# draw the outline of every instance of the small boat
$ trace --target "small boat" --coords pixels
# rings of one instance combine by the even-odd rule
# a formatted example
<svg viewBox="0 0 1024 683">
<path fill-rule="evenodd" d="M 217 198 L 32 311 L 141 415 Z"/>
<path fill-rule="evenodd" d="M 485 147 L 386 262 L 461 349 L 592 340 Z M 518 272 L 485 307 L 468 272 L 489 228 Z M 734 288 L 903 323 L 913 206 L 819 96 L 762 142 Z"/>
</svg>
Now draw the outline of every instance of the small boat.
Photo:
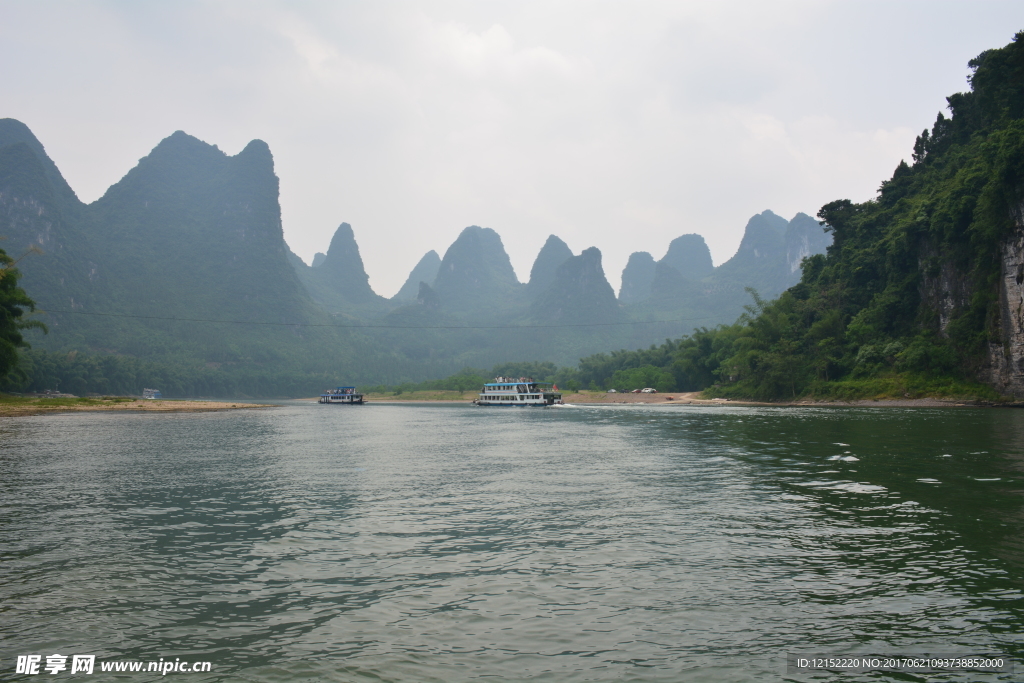
<svg viewBox="0 0 1024 683">
<path fill-rule="evenodd" d="M 147 388 L 143 388 L 143 399 L 153 400 L 162 398 L 162 393 L 157 389 Z"/>
<path fill-rule="evenodd" d="M 530 378 L 519 378 L 497 377 L 493 383 L 485 383 L 479 397 L 472 402 L 481 406 L 546 406 L 562 404 L 561 394 L 557 392 L 557 386 L 550 383 L 536 382 Z"/>
<path fill-rule="evenodd" d="M 363 394 L 356 392 L 354 386 L 338 387 L 335 389 L 327 391 L 321 394 L 318 402 L 321 404 L 364 404 Z"/>
</svg>

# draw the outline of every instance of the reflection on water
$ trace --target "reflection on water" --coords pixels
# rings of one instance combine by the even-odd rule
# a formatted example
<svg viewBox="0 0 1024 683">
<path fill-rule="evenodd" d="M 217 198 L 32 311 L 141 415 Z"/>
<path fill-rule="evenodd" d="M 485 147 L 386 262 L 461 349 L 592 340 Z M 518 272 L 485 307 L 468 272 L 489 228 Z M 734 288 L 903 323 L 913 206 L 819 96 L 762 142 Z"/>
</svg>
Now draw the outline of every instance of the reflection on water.
<svg viewBox="0 0 1024 683">
<path fill-rule="evenodd" d="M 1010 410 L 840 409 L 771 409 L 626 406 L 515 411 L 454 406 L 325 406 L 295 403 L 272 410 L 188 415 L 100 414 L 15 418 L 0 423 L 0 678 L 14 678 L 12 661 L 18 654 L 89 653 L 108 659 L 213 661 L 215 674 L 189 680 L 341 680 L 751 681 L 782 678 L 786 653 L 869 654 L 942 652 L 1023 654 L 1024 413 Z M 998 680 L 997 676 L 952 676 L 929 680 Z"/>
</svg>

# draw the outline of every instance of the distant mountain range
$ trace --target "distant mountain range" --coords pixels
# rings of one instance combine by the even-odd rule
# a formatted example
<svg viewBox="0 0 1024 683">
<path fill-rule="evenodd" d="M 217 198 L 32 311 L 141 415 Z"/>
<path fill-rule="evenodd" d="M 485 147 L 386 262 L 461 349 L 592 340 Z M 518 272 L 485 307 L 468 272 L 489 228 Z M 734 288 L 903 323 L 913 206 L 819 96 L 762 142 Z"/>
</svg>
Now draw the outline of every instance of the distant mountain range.
<svg viewBox="0 0 1024 683">
<path fill-rule="evenodd" d="M 746 286 L 770 299 L 798 281 L 802 257 L 824 252 L 830 238 L 816 221 L 801 213 L 788 221 L 768 211 L 751 218 L 736 256 L 716 268 L 702 236 L 687 233 L 672 241 L 660 261 L 644 251 L 631 254 L 617 297 L 604 274 L 601 251 L 591 246 L 577 254 L 552 234 L 533 263 L 529 282 L 519 283 L 498 233 L 486 227 L 468 226 L 440 257 L 434 250 L 424 255 L 396 296 L 385 300 L 371 289 L 352 226 L 342 222 L 325 252 L 306 265 L 284 242 L 272 152 L 258 139 L 234 157 L 180 131 L 165 139 L 95 203 L 81 203 L 30 130 L 17 120 L 0 121 L 0 233 L 5 251 L 17 257 L 35 247 L 42 254 L 30 254 L 19 263 L 24 288 L 43 310 L 49 336 L 31 335 L 33 345 L 54 351 L 169 359 L 211 373 L 301 373 L 327 383 L 331 377 L 365 383 L 394 383 L 446 374 L 466 366 L 485 367 L 512 360 L 538 360 L 573 366 L 582 355 L 622 348 L 644 346 L 703 327 L 732 322 L 750 300 Z"/>
<path fill-rule="evenodd" d="M 476 226 L 466 227 L 441 259 L 433 249 L 423 256 L 390 302 L 372 293 L 350 225 L 341 224 L 326 254 L 318 254 L 312 268 L 292 254 L 290 260 L 313 298 L 332 314 L 381 315 L 409 305 L 423 305 L 423 296 L 433 310 L 468 321 L 487 322 L 512 319 L 521 324 L 604 324 L 650 319 L 654 313 L 682 329 L 732 322 L 751 300 L 745 288 L 753 288 L 763 297 L 772 298 L 799 280 L 802 258 L 824 252 L 832 240 L 817 221 L 800 212 L 789 222 L 768 210 L 750 219 L 735 257 L 715 268 L 703 236 L 688 233 L 671 241 L 665 254 L 658 262 L 647 252 L 632 253 L 622 274 L 620 291 L 617 298 L 603 272 L 601 252 L 593 246 L 577 255 L 558 236 L 550 235 L 535 260 L 527 284 L 519 282 L 497 232 Z M 672 315 L 698 317 L 697 326 Z M 328 280 L 327 269 L 337 263 L 339 269 Z"/>
</svg>

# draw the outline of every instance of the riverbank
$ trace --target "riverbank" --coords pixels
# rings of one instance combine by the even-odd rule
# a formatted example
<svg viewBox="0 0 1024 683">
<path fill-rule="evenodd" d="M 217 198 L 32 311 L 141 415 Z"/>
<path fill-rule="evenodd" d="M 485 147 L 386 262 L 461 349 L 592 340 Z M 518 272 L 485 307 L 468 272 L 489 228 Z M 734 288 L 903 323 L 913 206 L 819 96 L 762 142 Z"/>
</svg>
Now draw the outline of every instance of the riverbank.
<svg viewBox="0 0 1024 683">
<path fill-rule="evenodd" d="M 716 405 L 798 407 L 815 406 L 830 407 L 921 407 L 1018 406 L 1022 404 L 1009 402 L 998 403 L 984 400 L 942 397 L 853 399 L 855 400 L 826 400 L 804 399 L 793 401 L 763 402 L 749 400 L 718 398 L 701 398 L 701 392 L 675 392 L 663 394 L 607 394 L 603 392 L 582 392 L 574 394 L 563 394 L 564 403 L 601 404 L 631 404 L 635 403 L 671 405 Z"/>
<path fill-rule="evenodd" d="M 265 404 L 192 400 L 140 399 L 129 397 L 62 398 L 30 397 L 0 395 L 0 417 L 35 415 L 58 412 L 90 412 L 113 411 L 154 412 L 206 412 L 237 409 L 266 408 L 272 406 Z"/>
<path fill-rule="evenodd" d="M 607 393 L 603 391 L 582 390 L 574 393 L 562 392 L 563 402 L 567 404 L 621 404 L 735 406 L 759 406 L 792 407 L 806 406 L 837 407 L 957 407 L 980 406 L 1014 406 L 1019 404 L 945 397 L 895 398 L 840 400 L 825 400 L 803 399 L 794 401 L 764 402 L 749 400 L 718 398 L 701 398 L 701 392 L 677 392 L 646 394 L 620 393 Z M 366 401 L 372 403 L 444 403 L 469 404 L 478 395 L 474 392 L 440 391 L 413 391 L 396 395 L 388 393 L 366 394 Z"/>
</svg>

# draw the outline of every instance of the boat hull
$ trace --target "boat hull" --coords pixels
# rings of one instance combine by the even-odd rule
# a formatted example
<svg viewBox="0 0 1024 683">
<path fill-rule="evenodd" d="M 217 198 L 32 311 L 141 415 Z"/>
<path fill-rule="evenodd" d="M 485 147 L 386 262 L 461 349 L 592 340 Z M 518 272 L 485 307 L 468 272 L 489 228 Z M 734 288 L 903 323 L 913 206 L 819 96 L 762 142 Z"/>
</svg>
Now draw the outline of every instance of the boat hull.
<svg viewBox="0 0 1024 683">
<path fill-rule="evenodd" d="M 330 395 L 328 396 L 321 396 L 318 402 L 321 404 L 346 405 L 360 405 L 364 404 L 364 398 L 360 395 L 355 396 L 351 395 Z"/>
</svg>

